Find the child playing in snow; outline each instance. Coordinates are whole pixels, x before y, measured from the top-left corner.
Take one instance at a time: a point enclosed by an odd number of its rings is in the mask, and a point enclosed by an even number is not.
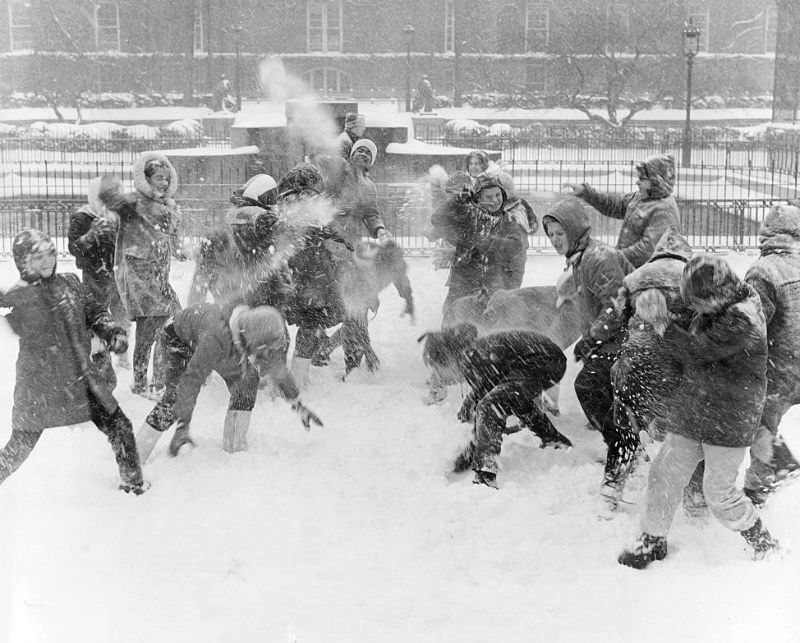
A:
[[[304,426],[308,431],[312,422],[322,427],[320,418],[301,403],[296,382],[285,364],[289,340],[283,316],[275,309],[268,306],[249,307],[241,304],[229,312],[215,304],[199,304],[182,310],[166,323],[162,333],[167,352],[166,386],[163,398],[149,414],[137,437],[141,462],[146,462],[161,434],[174,424],[175,432],[169,447],[170,455],[176,456],[182,445],[194,444],[189,434],[189,426],[200,389],[213,370],[221,375],[231,394],[223,428],[223,449],[229,453],[247,450],[247,433],[261,377],[269,376],[277,388],[300,416]]]
[[[0,296],[0,307],[12,308],[5,318],[19,338],[19,355],[17,359],[11,437],[0,453],[0,483],[24,462],[46,428],[75,424],[90,420],[109,438],[120,472],[120,490],[142,494],[149,485],[143,480],[130,420],[124,414],[90,356],[90,330],[106,342],[115,353],[124,353],[128,346],[124,328],[113,323],[107,311],[88,296],[75,274],[56,275],[56,249],[51,239],[37,229],[25,229],[13,240],[13,258],[23,280]]]
[[[667,351],[674,351],[682,362],[684,374],[667,418],[667,437],[650,469],[644,508],[641,519],[641,534],[633,546],[617,557],[620,564],[640,569],[667,556],[667,534],[684,489],[699,462],[705,458],[703,489],[710,511],[728,528],[739,532],[754,551],[754,558],[762,558],[777,548],[777,543],[763,526],[752,501],[735,485],[739,469],[754,439],[763,405],[766,388],[767,346],[766,326],[757,293],[734,273],[725,260],[712,256],[700,255],[690,259],[683,270],[681,281],[681,296],[691,315],[689,320],[678,320],[669,326],[664,337]]]

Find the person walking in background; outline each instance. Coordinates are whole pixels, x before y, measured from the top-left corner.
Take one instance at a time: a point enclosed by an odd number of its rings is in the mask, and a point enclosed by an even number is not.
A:
[[[434,99],[434,90],[429,76],[426,74],[421,77],[417,87],[417,94],[419,98],[419,106],[424,113],[429,113],[433,111]]]
[[[348,112],[345,117],[344,129],[337,137],[334,144],[336,152],[342,157],[349,161],[351,157],[351,153],[354,143],[363,137],[366,127],[366,121],[364,115],[353,112]]]
[[[138,158],[133,168],[135,192],[123,195],[113,189],[100,193],[100,199],[107,208],[119,215],[120,223],[116,251],[117,282],[130,320],[136,322],[135,343],[133,358],[133,393],[147,397],[160,395],[164,382],[162,349],[157,345],[153,358],[153,380],[148,383],[148,368],[151,350],[166,319],[180,308],[178,297],[169,282],[171,258],[186,260],[178,234],[180,219],[174,197],[177,187],[177,175],[173,166],[165,156],[156,152],[146,152]]]
[[[556,204],[543,218],[543,226],[555,250],[567,259],[567,270],[572,272],[577,293],[583,299],[582,336],[574,346],[574,358],[583,365],[575,380],[574,387],[580,404],[590,424],[600,432],[607,446],[606,462],[600,492],[601,505],[599,516],[606,519],[616,508],[632,466],[639,443],[638,437],[628,426],[615,423],[613,414],[614,392],[611,377],[611,369],[617,357],[623,338],[623,327],[614,307],[614,302],[627,274],[633,270],[631,264],[620,251],[592,238],[590,225],[582,202],[572,197]]]
[[[143,479],[131,423],[117,403],[106,380],[97,369],[90,355],[91,333],[98,335],[116,354],[127,350],[126,330],[113,322],[105,307],[96,302],[74,274],[56,274],[56,248],[51,239],[39,230],[25,229],[14,238],[12,247],[13,259],[23,281],[0,295],[0,307],[12,309],[5,317],[11,328],[19,337],[19,343],[10,438],[0,453],[0,482],[4,481],[26,460],[46,428],[82,423],[91,420],[109,440],[119,468],[121,490],[139,495],[150,486]]]
[[[763,505],[766,499],[787,476],[798,474],[800,465],[778,433],[782,417],[791,406],[800,403],[800,207],[786,204],[773,206],[760,228],[760,255],[746,273],[745,280],[759,295],[767,327],[768,350],[766,399],[755,441],[751,450],[751,464],[745,475],[745,493],[758,505]]]
[[[118,178],[110,175],[105,175],[90,181],[88,192],[88,202],[73,212],[70,216],[68,235],[68,250],[75,258],[76,267],[82,271],[82,280],[84,287],[99,304],[109,309],[115,322],[127,332],[130,326],[126,311],[118,290],[114,273],[114,263],[116,240],[119,224],[118,217],[103,205],[99,197],[100,193],[120,193],[121,184]],[[129,370],[131,366],[126,353],[118,355],[118,365]]]
[[[653,254],[656,244],[668,228],[672,227],[680,231],[680,216],[676,201],[672,194],[675,182],[675,166],[673,157],[669,155],[653,157],[637,165],[638,178],[637,182],[638,192],[624,195],[600,193],[587,184],[575,185],[569,184],[565,186],[572,194],[594,207],[603,215],[623,220],[617,243],[617,247],[635,268],[644,264]]]
[[[236,101],[231,92],[231,86],[230,81],[225,74],[222,74],[219,81],[214,86],[212,96],[212,109],[215,111],[223,111],[232,112],[236,111]]]
[[[706,254],[690,258],[683,271],[681,281],[681,297],[688,308],[687,314],[670,325],[665,334],[666,350],[679,357],[683,366],[683,376],[665,423],[668,434],[650,469],[640,525],[641,533],[633,546],[622,551],[617,560],[620,564],[639,569],[667,556],[667,534],[684,489],[701,460],[705,460],[703,490],[710,510],[726,528],[739,532],[754,552],[754,558],[761,558],[778,549],[778,544],[764,527],[753,504],[737,485],[738,472],[755,437],[762,411],[767,387],[767,332],[758,294],[738,277],[724,259]]]

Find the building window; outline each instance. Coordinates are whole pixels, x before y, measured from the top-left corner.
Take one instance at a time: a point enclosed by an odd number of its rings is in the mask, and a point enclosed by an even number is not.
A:
[[[765,17],[765,53],[774,53],[776,49],[777,23],[778,16],[777,13],[777,6],[773,5],[767,6]]]
[[[313,90],[321,95],[351,95],[352,89],[350,75],[335,68],[320,68],[311,70],[305,74],[307,81]]]
[[[530,61],[526,67],[526,88],[528,92],[535,94],[542,94],[546,93],[547,85],[547,68],[545,63],[536,61]]]
[[[526,4],[525,27],[525,50],[528,52],[542,52],[547,51],[549,43],[549,7],[547,3],[537,2],[530,2]]]
[[[201,8],[198,8],[195,14],[193,39],[194,49],[195,53],[202,53],[206,52],[205,26],[203,14]]]
[[[697,5],[691,7],[688,16],[688,20],[701,29],[699,44],[699,52],[703,52],[707,53],[709,50],[710,35],[709,31],[710,25],[710,18],[708,9],[702,6]]]
[[[444,19],[444,51],[448,53],[454,52],[455,34],[455,0],[445,0],[444,5],[445,14]]]
[[[31,6],[30,2],[22,0],[11,0],[8,4],[9,26],[9,47],[11,51],[33,49],[34,45],[33,32],[33,26],[31,16]]]
[[[625,4],[615,3],[607,6],[606,16],[607,30],[608,37],[606,42],[608,47],[617,51],[622,51],[628,48],[628,44],[630,39],[630,15],[629,6]]]
[[[114,3],[103,3],[95,6],[95,31],[96,49],[103,51],[120,51],[119,17],[118,6]]]
[[[524,45],[524,34],[521,24],[520,15],[519,11],[515,5],[505,5],[498,13],[496,22],[497,38],[497,45],[496,49],[497,53],[509,54],[522,53]]]
[[[307,48],[309,52],[342,52],[342,0],[330,0],[328,1],[309,1],[307,7]]]

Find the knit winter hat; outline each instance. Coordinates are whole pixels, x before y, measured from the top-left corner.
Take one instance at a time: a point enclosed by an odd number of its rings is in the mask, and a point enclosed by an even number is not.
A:
[[[49,257],[56,258],[57,254],[55,245],[49,236],[37,229],[25,228],[13,239],[12,250],[14,261],[22,279],[27,282],[32,283],[44,278],[50,278],[55,272],[55,260],[53,263],[53,267],[49,274],[43,274],[38,265],[42,259]]]
[[[476,200],[481,191],[491,188],[499,188],[503,196],[504,203],[508,198],[508,194],[505,188],[498,179],[496,176],[482,175],[476,179],[473,189],[473,194]]]
[[[324,187],[324,181],[321,173],[317,166],[310,163],[301,162],[292,167],[281,179],[278,188],[279,195],[283,195],[288,192],[299,192],[308,191],[321,192]]]
[[[726,260],[716,256],[707,254],[702,254],[691,257],[683,270],[681,281],[681,295],[685,303],[690,305],[696,301],[705,302],[718,309],[740,301],[746,294],[744,284],[736,274]]]
[[[241,353],[251,355],[270,351],[283,350],[288,346],[288,335],[284,320],[280,313],[273,307],[264,305],[253,308],[242,305],[235,308],[231,315],[229,324],[234,344]]]
[[[365,148],[370,152],[371,156],[371,161],[370,165],[374,165],[376,159],[377,153],[377,148],[374,142],[369,139],[362,138],[358,140],[354,143],[350,152],[351,159],[355,153],[358,149]]]
[[[649,198],[662,198],[671,194],[673,190],[676,178],[674,157],[670,155],[663,155],[650,158],[635,166],[640,177],[649,181],[651,186],[648,192]]]
[[[355,127],[365,127],[366,124],[364,115],[358,113],[352,112],[348,112],[345,117],[345,128],[348,129]]]
[[[800,207],[795,205],[779,204],[775,204],[770,210],[766,216],[759,232],[760,238],[763,244],[764,239],[778,235],[786,235],[796,240],[800,239]]]

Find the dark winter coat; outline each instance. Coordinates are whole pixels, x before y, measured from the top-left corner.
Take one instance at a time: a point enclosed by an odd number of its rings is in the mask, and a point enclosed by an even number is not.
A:
[[[362,175],[351,165],[348,169],[346,180],[341,192],[340,201],[340,210],[334,217],[330,227],[353,248],[366,235],[376,239],[379,230],[385,228],[378,205],[377,192],[376,186],[368,176]],[[329,244],[329,248],[336,255],[342,256],[342,251],[338,244],[334,245]]]
[[[434,239],[442,239],[454,247],[450,273],[447,284],[450,289],[455,291],[461,296],[480,289],[482,281],[483,266],[474,252],[474,240],[477,228],[478,209],[471,203],[465,195],[453,195],[436,209],[431,218]]]
[[[542,334],[532,331],[504,331],[494,332],[477,339],[464,358],[458,359],[458,368],[478,399],[503,382],[522,380],[530,381],[535,394],[558,383],[562,378],[566,369],[566,357],[559,347],[551,340]]]
[[[635,268],[643,265],[653,254],[656,244],[667,229],[673,227],[680,230],[680,216],[676,201],[672,195],[675,178],[674,162],[671,156],[663,156],[650,159],[636,168],[645,172],[651,183],[651,187],[646,197],[638,192],[622,195],[600,193],[585,183],[579,197],[599,211],[603,215],[623,220],[617,243],[617,247]]]
[[[227,382],[241,382],[254,399],[259,381],[258,373],[234,343],[230,327],[230,313],[213,304],[203,304],[187,308],[175,314],[173,324],[174,332],[181,341],[192,349],[192,356],[179,382],[174,410],[174,418],[188,423],[191,419],[199,392],[212,371],[216,371]],[[289,343],[287,332],[284,350],[275,353],[274,360],[269,367],[268,374],[284,397],[291,400],[297,398],[299,394],[295,382],[286,365],[286,355]]]
[[[498,216],[486,215],[478,218],[478,232],[475,246],[479,254],[477,258],[483,265],[483,277],[482,286],[490,294],[502,289],[515,289],[521,286],[524,274],[529,244],[527,211],[521,203],[515,203],[507,210],[505,205]]]
[[[671,406],[665,425],[668,430],[693,440],[724,447],[747,447],[752,444],[760,418],[766,390],[767,348],[766,326],[758,295],[752,287],[742,281],[737,283],[719,311],[711,315],[695,315],[687,322],[675,322],[667,330],[664,338],[666,349],[681,360],[684,374]]]
[[[14,429],[29,430],[80,423],[91,420],[87,393],[89,389],[110,415],[116,411],[117,403],[108,384],[90,358],[91,332],[110,343],[118,333],[124,334],[123,330],[112,322],[107,310],[88,298],[77,275],[71,274],[57,275],[32,284],[21,282],[0,296],[0,306],[13,309],[5,317],[19,338],[19,352],[17,360],[12,425]]]
[[[135,193],[123,195],[101,193],[100,198],[109,210],[116,212],[120,218],[120,227],[117,239],[116,256],[117,280],[120,293],[131,320],[141,317],[158,316],[167,316],[179,308],[178,298],[169,281],[172,254],[178,255],[180,246],[177,231],[180,219],[173,196],[177,188],[177,173],[164,156],[158,153],[147,153],[140,156],[133,167]],[[154,158],[168,164],[171,178],[167,196],[162,200],[157,200],[144,172],[146,163]]]
[[[800,207],[780,205],[772,208],[763,223],[760,232],[760,256],[748,270],[744,279],[759,294],[766,323],[769,349],[769,358],[767,371],[768,383],[768,395],[779,395],[785,398],[793,398],[800,387]]]
[[[68,235],[68,250],[75,258],[75,262],[78,269],[94,273],[113,273],[116,239],[118,228],[118,222],[112,222],[109,218],[99,217],[95,210],[87,204],[74,211],[70,216]]]
[[[622,321],[616,311],[614,303],[626,275],[634,269],[622,252],[590,237],[591,228],[580,204],[570,199],[560,203],[544,217],[546,227],[548,218],[557,221],[564,228],[568,241],[567,266],[572,272],[577,294],[581,301],[581,324],[583,338],[601,343],[600,352],[617,353],[622,339]]]

